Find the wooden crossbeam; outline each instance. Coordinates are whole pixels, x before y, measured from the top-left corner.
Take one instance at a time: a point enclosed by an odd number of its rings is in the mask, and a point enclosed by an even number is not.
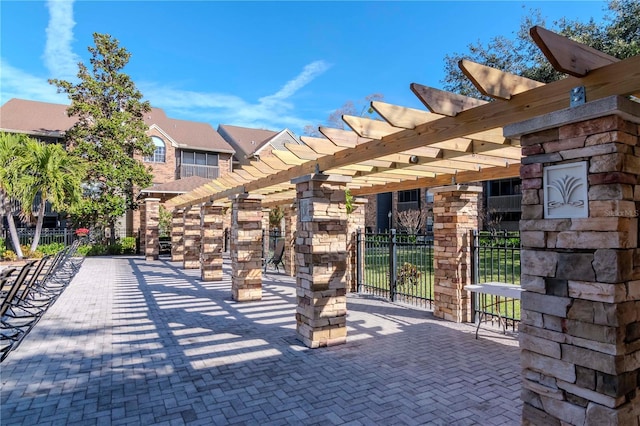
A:
[[[540,26],[535,26],[530,29],[530,34],[533,40],[554,68],[558,71],[563,72],[576,77],[582,77],[586,75],[591,71],[619,61],[618,59],[614,57],[560,35],[552,32]]]
[[[415,83],[411,83],[410,87],[412,91],[427,108],[434,113],[450,117],[454,117],[461,112],[467,110],[486,104],[487,102],[485,101],[432,88]]]
[[[521,93],[541,86],[545,84],[530,79],[512,74],[467,60],[463,59],[457,64],[464,74],[483,95],[498,99],[509,100],[513,95]]]
[[[423,188],[429,188],[457,183],[460,184],[471,183],[486,180],[501,179],[508,178],[519,177],[520,173],[520,165],[518,164],[507,168],[503,167],[499,167],[488,169],[482,169],[482,171],[468,171],[455,174],[440,174],[434,177],[420,178],[413,180],[407,180],[397,183],[391,183],[383,185],[358,188],[350,191],[353,196],[359,196],[375,194],[383,192],[390,192]]]

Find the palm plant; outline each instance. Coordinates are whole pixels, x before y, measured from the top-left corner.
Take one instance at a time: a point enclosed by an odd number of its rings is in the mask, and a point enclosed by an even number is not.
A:
[[[0,132],[0,207],[2,212],[7,219],[13,248],[16,254],[18,259],[22,259],[23,255],[15,223],[14,216],[16,203],[15,192],[15,187],[18,180],[15,169],[12,164],[17,155],[18,149],[25,139],[25,135],[19,135]]]
[[[18,175],[18,181],[14,192],[21,204],[25,214],[32,217],[35,213],[37,218],[35,232],[30,251],[35,251],[38,245],[44,221],[45,207],[48,201],[55,211],[64,211],[75,205],[80,200],[81,192],[81,181],[85,174],[84,164],[75,157],[68,155],[64,147],[58,144],[44,144],[31,138],[25,138],[23,142],[17,149],[17,156],[12,164]],[[38,201],[35,212],[33,211],[34,203]]]

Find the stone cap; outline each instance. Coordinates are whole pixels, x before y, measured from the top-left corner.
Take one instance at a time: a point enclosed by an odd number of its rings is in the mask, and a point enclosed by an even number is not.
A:
[[[363,197],[354,197],[353,199],[353,203],[358,204],[366,204],[370,201],[367,198]]]
[[[529,134],[565,125],[579,122],[610,115],[616,115],[636,124],[640,124],[640,103],[632,101],[622,96],[611,96],[582,104],[578,106],[557,111],[517,123],[510,124],[503,127],[503,134],[505,138],[518,139],[523,135]],[[567,92],[567,99],[570,97]]]
[[[473,192],[482,193],[482,187],[480,186],[460,184],[452,185],[430,188],[429,187],[429,192],[433,194],[433,193],[444,192]]]
[[[291,180],[291,183],[294,184],[302,183],[310,181],[323,181],[341,183],[350,183],[353,179],[349,176],[337,175],[333,174],[315,173],[298,177]]]

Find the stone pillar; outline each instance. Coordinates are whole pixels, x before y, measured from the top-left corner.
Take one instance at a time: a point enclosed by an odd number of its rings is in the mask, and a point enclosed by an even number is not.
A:
[[[347,291],[352,292],[357,292],[357,248],[357,230],[359,229],[362,233],[362,238],[360,244],[361,253],[364,253],[365,214],[368,201],[366,198],[354,198],[352,201],[352,212],[347,215],[348,219],[347,226],[347,272],[346,276],[347,282]],[[362,262],[360,274],[363,273],[364,262]]]
[[[477,205],[479,196],[482,191],[482,187],[463,185],[452,185],[430,189],[434,196],[434,206],[433,210],[434,222],[434,246],[433,250],[434,262],[434,316],[447,320],[457,322],[466,322],[471,320],[471,300],[468,292],[464,290],[464,286],[471,284],[471,250],[470,231],[477,229],[478,219]]]
[[[144,233],[145,247],[144,251],[146,260],[157,260],[159,256],[159,206],[160,198],[145,198],[145,224]]]
[[[171,240],[171,260],[174,262],[184,262],[184,209],[179,208],[175,208],[172,213]]]
[[[640,174],[639,141],[640,105],[621,97],[610,97],[505,127],[505,137],[521,137],[522,157],[521,283],[525,290],[521,303],[520,343],[523,372],[523,425],[575,425],[639,425],[640,406],[640,252],[638,245],[638,205],[640,201],[639,178]]]
[[[221,281],[223,277],[223,261],[222,257],[223,239],[223,214],[224,207],[209,202],[202,205],[201,210],[201,257],[200,264],[202,281]]]
[[[263,214],[261,204],[262,197],[244,194],[232,197],[232,216],[230,254],[232,266],[232,299],[240,302],[262,299],[262,224]]]
[[[347,223],[345,190],[349,177],[315,174],[294,179],[291,183],[296,184],[296,191],[298,202],[298,214],[296,244],[297,271],[296,276],[297,298],[297,311],[296,315],[298,339],[311,348],[341,344],[346,342],[346,256]]]
[[[200,205],[196,205],[185,208],[184,213],[184,245],[183,268],[186,269],[200,269],[200,263],[201,240],[200,221]]]
[[[269,214],[271,209],[267,208],[262,208],[262,222],[261,226],[263,231],[263,238],[262,242],[263,246],[263,254],[264,262],[267,262],[269,259],[269,248],[274,246],[274,243],[270,239],[270,229]]]
[[[139,202],[138,204],[140,219],[140,227],[138,230],[139,250],[138,254],[146,254],[146,239],[145,235],[146,229],[146,206],[144,202]]]
[[[284,208],[284,224],[283,237],[285,242],[284,255],[283,260],[285,273],[290,276],[295,276],[296,267],[295,266],[296,261],[295,256],[295,239],[297,223],[297,216],[295,203],[292,205]]]

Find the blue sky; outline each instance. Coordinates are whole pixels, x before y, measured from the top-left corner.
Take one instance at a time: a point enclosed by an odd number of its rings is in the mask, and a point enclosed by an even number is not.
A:
[[[531,9],[539,9],[548,22],[564,17],[585,21],[592,17],[601,22],[606,3],[601,1],[484,2],[436,1],[406,2],[292,2],[142,1],[0,1],[0,104],[14,97],[48,102],[69,103],[68,99],[46,82],[50,77],[74,81],[78,61],[88,63],[88,46],[93,45],[92,33],[97,32],[111,34],[133,55],[125,70],[153,106],[162,108],[173,118],[210,122],[213,127],[224,124],[279,130],[287,127],[300,135],[305,125],[323,123],[331,112],[350,100],[356,102],[373,93],[382,93],[386,102],[417,108],[422,108],[408,87],[413,82],[441,89],[445,54],[466,51],[467,44],[501,35],[511,37],[517,31],[522,17]]]

